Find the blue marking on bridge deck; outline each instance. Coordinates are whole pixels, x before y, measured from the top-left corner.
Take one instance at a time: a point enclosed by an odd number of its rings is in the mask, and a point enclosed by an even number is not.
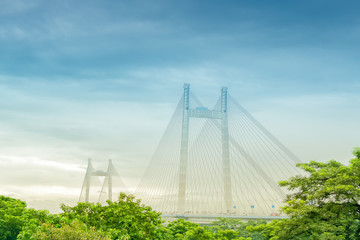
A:
[[[196,107],[196,110],[203,111],[207,111],[210,110],[206,107]]]

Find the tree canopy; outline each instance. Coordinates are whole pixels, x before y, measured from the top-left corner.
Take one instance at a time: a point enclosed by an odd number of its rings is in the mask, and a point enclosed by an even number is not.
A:
[[[290,218],[268,224],[248,229],[260,231],[270,239],[360,239],[360,148],[355,148],[353,154],[356,157],[350,160],[350,164],[346,166],[336,161],[331,160],[326,163],[314,162],[298,164],[298,166],[306,172],[306,174],[292,177],[286,181],[280,181],[280,185],[289,189],[293,192],[287,195],[286,201],[282,211]]]
[[[0,240],[10,239],[8,240],[16,239],[24,224],[23,214],[26,209],[26,203],[22,201],[8,197],[0,196]]]
[[[105,204],[81,202],[72,207],[61,204],[62,214],[51,214],[45,210],[36,210],[26,207],[26,203],[20,200],[0,195],[0,240],[26,239],[101,239],[105,240],[110,239],[205,239],[271,240],[277,239],[282,240],[293,239],[297,240],[306,239],[314,240],[321,239],[345,240],[360,239],[360,148],[354,148],[354,157],[347,166],[333,160],[323,163],[313,161],[297,165],[304,170],[305,174],[292,177],[285,181],[280,181],[280,185],[289,189],[291,193],[287,195],[283,211],[289,218],[270,222],[262,221],[243,221],[239,219],[233,219],[221,218],[207,226],[203,226],[181,219],[166,224],[161,217],[161,213],[154,211],[150,206],[146,206],[132,196],[121,193],[117,201],[109,201]]]

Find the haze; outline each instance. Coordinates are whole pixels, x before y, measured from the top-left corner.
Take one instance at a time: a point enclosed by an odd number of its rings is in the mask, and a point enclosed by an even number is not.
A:
[[[351,158],[352,147],[359,146],[360,34],[360,3],[356,1],[184,1],[52,1],[0,0],[0,194],[26,200],[30,207],[58,211],[59,203],[74,204],[78,200],[88,158],[92,158],[95,168],[106,169],[108,159],[112,159],[125,184],[133,191],[140,180],[181,96],[183,83],[190,82],[192,91],[210,108],[214,105],[222,86],[227,86],[230,94],[272,133],[304,162],[312,160],[323,161],[335,159],[345,163]]]

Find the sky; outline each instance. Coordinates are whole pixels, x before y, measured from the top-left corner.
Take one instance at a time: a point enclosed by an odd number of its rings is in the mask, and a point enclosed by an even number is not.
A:
[[[360,94],[360,3],[356,1],[319,0],[311,1],[213,1],[173,1],[169,0],[149,1],[125,0],[113,1],[0,0],[0,194],[25,200],[30,207],[58,211],[59,203],[74,204],[79,196],[88,158],[92,159],[95,168],[106,169],[108,158],[112,160],[123,180],[130,190],[135,189],[147,166],[182,94],[184,82],[191,83],[191,89],[201,101],[210,107],[217,101],[222,86],[227,86],[231,95],[275,136],[304,162],[312,160],[323,161],[334,159],[346,164],[352,156],[353,147],[359,146]]]

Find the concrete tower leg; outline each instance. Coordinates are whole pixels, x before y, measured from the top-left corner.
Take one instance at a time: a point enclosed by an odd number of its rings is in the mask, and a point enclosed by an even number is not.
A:
[[[92,166],[90,158],[88,161],[88,165],[85,179],[86,188],[85,197],[85,202],[89,202],[90,185],[91,178],[91,174]]]
[[[182,214],[185,212],[186,190],[186,179],[188,159],[188,150],[189,128],[189,93],[190,85],[188,84],[184,84],[183,105],[183,112],[182,127],[181,142],[180,157],[179,180],[178,196],[177,209],[178,214]]]
[[[232,208],[232,191],[231,186],[230,163],[229,140],[228,122],[228,118],[227,97],[227,88],[223,87],[221,90],[221,107],[222,117],[221,121],[222,141],[222,156],[223,172],[224,192],[224,196],[225,208],[227,213],[231,213],[230,212]]]
[[[112,201],[112,172],[113,168],[112,165],[112,161],[110,158],[109,163],[109,165],[107,173],[108,177],[108,200]]]

